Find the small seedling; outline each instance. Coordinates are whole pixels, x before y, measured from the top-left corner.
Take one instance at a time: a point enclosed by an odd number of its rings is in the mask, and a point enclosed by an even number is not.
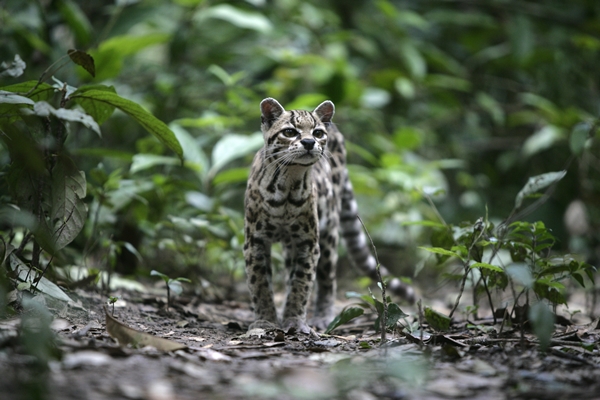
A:
[[[118,300],[119,298],[114,296],[110,296],[108,302],[112,307],[112,311],[111,313],[114,317],[114,305]]]
[[[166,285],[167,291],[167,307],[169,308],[171,305],[171,290],[176,296],[182,293],[183,289],[180,282],[186,282],[191,283],[191,279],[180,277],[173,279],[166,275],[155,270],[152,270],[150,274],[152,276],[158,276],[162,278]]]

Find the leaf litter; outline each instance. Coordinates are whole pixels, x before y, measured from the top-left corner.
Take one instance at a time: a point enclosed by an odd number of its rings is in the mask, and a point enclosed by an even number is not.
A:
[[[84,307],[62,307],[53,302],[47,305],[55,318],[50,327],[55,334],[60,356],[50,361],[48,371],[35,376],[31,367],[31,358],[19,340],[23,327],[20,317],[0,321],[0,389],[4,399],[23,398],[24,384],[41,378],[45,399],[142,399],[236,399],[259,398],[271,399],[388,398],[392,399],[517,398],[569,398],[594,399],[600,392],[600,323],[598,319],[578,324],[556,324],[546,352],[541,352],[537,337],[529,330],[520,331],[517,326],[505,326],[502,330],[489,319],[473,321],[453,321],[447,330],[442,331],[424,323],[419,329],[403,332],[400,324],[386,344],[380,347],[380,337],[373,328],[376,315],[367,313],[338,327],[335,335],[321,334],[319,339],[275,329],[246,332],[253,315],[245,303],[208,304],[179,297],[168,309],[165,300],[149,289],[143,293],[121,290],[118,294],[122,306],[116,307],[114,317],[104,304],[105,297],[92,291],[76,288],[68,296]]]

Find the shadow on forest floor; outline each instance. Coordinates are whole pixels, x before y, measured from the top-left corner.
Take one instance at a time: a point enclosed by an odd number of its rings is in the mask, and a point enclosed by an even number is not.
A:
[[[103,307],[106,298],[93,291],[78,290],[69,294],[75,300],[74,307],[39,296],[53,314],[51,329],[57,333],[56,345],[60,361],[50,361],[46,369],[36,364],[29,348],[22,339],[24,316],[0,321],[0,390],[3,400],[22,398],[59,399],[242,399],[251,398],[294,399],[389,399],[442,399],[465,398],[496,399],[513,398],[564,399],[568,398],[591,399],[600,397],[600,328],[598,320],[582,325],[557,325],[549,350],[540,353],[534,334],[504,327],[502,335],[494,334],[493,320],[463,322],[454,320],[451,332],[436,334],[424,326],[423,336],[395,333],[384,348],[379,346],[379,337],[373,329],[374,315],[366,315],[317,339],[302,335],[260,331],[253,336],[245,333],[252,316],[248,303],[203,304],[181,299],[167,312],[164,297],[154,294],[122,291],[114,309],[114,317],[131,328],[183,344],[185,348],[169,352],[161,352],[150,346],[141,348],[121,347],[108,335]]]

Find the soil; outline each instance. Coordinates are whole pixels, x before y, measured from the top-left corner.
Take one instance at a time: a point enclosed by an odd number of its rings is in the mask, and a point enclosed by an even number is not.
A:
[[[600,399],[600,328],[598,320],[577,324],[555,325],[555,332],[547,350],[542,352],[535,336],[530,331],[494,324],[492,319],[476,321],[454,321],[449,332],[437,333],[424,322],[422,331],[388,333],[387,342],[381,347],[380,336],[373,330],[374,314],[366,314],[337,329],[331,334],[318,337],[279,331],[246,331],[253,316],[248,304],[243,302],[201,303],[193,297],[177,299],[168,309],[158,289],[149,288],[144,294],[122,290],[113,311],[110,305],[106,311],[129,328],[184,345],[179,350],[161,351],[151,346],[140,347],[120,346],[108,332],[105,311],[106,297],[90,289],[69,292],[74,304],[68,305],[45,297],[36,299],[45,301],[54,318],[50,328],[56,333],[56,348],[47,357],[52,360],[42,366],[35,362],[33,345],[22,340],[24,314],[0,321],[0,391],[2,400],[17,399],[148,399],[152,400],[217,399],[488,399]],[[126,335],[120,326],[110,325],[113,336]],[[418,317],[405,320],[418,328]],[[418,309],[402,308],[412,315],[418,315]]]

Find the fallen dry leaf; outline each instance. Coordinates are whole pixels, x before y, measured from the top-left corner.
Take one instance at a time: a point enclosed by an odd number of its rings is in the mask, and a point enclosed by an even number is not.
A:
[[[188,347],[180,343],[158,337],[138,331],[127,326],[117,320],[108,313],[106,306],[104,308],[106,319],[106,329],[109,335],[118,341],[121,346],[130,345],[135,348],[149,346],[153,347],[160,351],[168,352],[187,348]]]

